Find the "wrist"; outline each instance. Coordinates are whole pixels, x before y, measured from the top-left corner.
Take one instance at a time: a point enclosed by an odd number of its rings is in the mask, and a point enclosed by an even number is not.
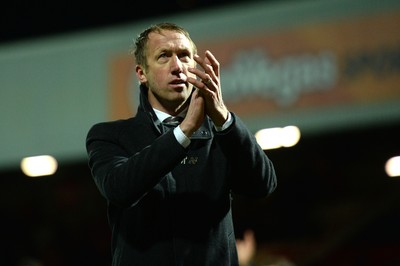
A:
[[[190,138],[193,134],[195,132],[194,127],[189,126],[187,123],[182,122],[179,126],[182,132],[184,133],[186,137]]]
[[[212,118],[214,125],[218,127],[222,127],[228,119],[229,115],[229,111],[226,109],[223,110],[217,115],[213,118]]]

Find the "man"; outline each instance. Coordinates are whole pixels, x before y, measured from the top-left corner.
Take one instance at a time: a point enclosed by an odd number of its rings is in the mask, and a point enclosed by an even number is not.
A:
[[[87,144],[89,163],[95,183],[103,196],[107,199],[109,221],[112,231],[112,247],[113,265],[218,265],[238,265],[237,253],[231,211],[231,192],[260,198],[266,196],[276,188],[276,176],[271,162],[238,117],[227,109],[222,99],[219,63],[210,51],[206,51],[204,57],[197,55],[197,50],[187,31],[175,24],[162,23],[151,27],[140,34],[135,43],[136,74],[140,82],[140,104],[135,117],[129,119],[96,124],[88,133]],[[181,124],[172,128],[162,123],[166,117],[183,117]],[[201,69],[196,68],[197,63]]]

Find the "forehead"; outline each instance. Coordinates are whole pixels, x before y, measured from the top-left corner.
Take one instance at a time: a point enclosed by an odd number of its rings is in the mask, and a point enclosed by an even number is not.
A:
[[[162,32],[153,32],[149,34],[148,45],[148,50],[151,51],[155,51],[167,49],[187,49],[192,50],[193,47],[192,47],[191,43],[187,37],[183,34],[175,31],[165,30],[160,31]]]

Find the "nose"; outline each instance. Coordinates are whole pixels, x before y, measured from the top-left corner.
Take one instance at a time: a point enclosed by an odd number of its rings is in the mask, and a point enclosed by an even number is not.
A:
[[[178,74],[183,72],[183,64],[178,56],[177,57],[176,55],[171,58],[171,72],[175,74]]]

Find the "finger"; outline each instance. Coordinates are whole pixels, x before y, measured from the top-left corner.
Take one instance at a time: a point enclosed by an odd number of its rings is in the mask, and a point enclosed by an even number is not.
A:
[[[205,58],[204,59],[197,55],[194,56],[194,60],[202,67],[205,72],[206,73],[210,76],[212,80],[215,84],[219,84],[219,80],[220,66],[219,62],[216,59],[211,52],[207,50],[205,54]],[[203,80],[208,80],[207,77],[199,75],[199,77]],[[220,85],[216,85],[215,88],[219,86]]]
[[[200,80],[197,80],[193,78],[188,77],[187,81],[191,83],[196,87],[200,87],[202,86],[198,86],[202,83],[208,87],[209,88],[215,88],[214,77],[210,76],[210,74],[204,72],[196,68],[188,68],[188,71],[196,75]],[[193,83],[194,81],[196,83]],[[191,82],[192,80],[193,82]],[[196,82],[197,81],[199,82]]]
[[[212,85],[213,89],[215,87],[211,78],[207,77],[206,79],[202,79],[202,83],[203,83],[209,88],[211,88]]]
[[[212,80],[209,77],[209,81],[208,83],[205,79],[200,80],[190,77],[188,77],[187,80],[187,82],[191,83],[194,87],[198,88],[204,95],[208,95],[213,92],[214,91],[209,88],[213,86]],[[207,84],[205,83],[207,82]]]
[[[220,71],[220,64],[219,62],[212,53],[208,50],[205,53],[206,57],[206,61],[210,62],[207,64],[211,65],[214,72],[217,77],[219,77]]]
[[[201,67],[205,72],[211,76],[215,76],[215,74],[212,66],[213,65],[207,64],[206,59],[201,58],[199,55],[194,55],[194,59]]]

